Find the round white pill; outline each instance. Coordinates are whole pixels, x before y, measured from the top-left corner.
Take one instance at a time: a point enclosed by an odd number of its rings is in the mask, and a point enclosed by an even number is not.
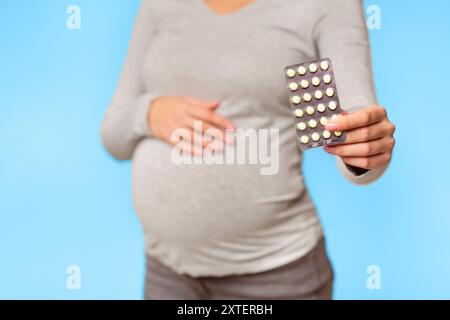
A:
[[[303,122],[299,122],[297,125],[297,129],[300,131],[304,131],[307,127],[305,123]]]
[[[286,72],[286,76],[289,78],[293,78],[296,74],[295,70],[291,69],[288,69]]]
[[[297,95],[296,95],[291,98],[291,102],[294,104],[299,104],[301,101],[301,97]]]
[[[304,66],[299,66],[297,71],[299,75],[303,75],[302,76],[306,74],[307,70]]]
[[[326,110],[326,108],[324,104],[322,103],[321,103],[317,105],[317,110],[322,113]]]
[[[328,108],[333,111],[337,109],[337,105],[336,101],[332,101],[328,104]]]
[[[311,119],[308,123],[308,126],[311,128],[316,128],[318,123],[317,122],[315,119]]]
[[[309,115],[313,115],[315,111],[314,107],[312,106],[308,106],[306,109],[306,113]]]
[[[324,126],[328,123],[328,118],[324,117],[321,117],[320,119],[320,123],[323,127]]]
[[[329,97],[333,97],[335,93],[334,89],[332,88],[327,88],[325,93],[327,93],[325,94]]]
[[[302,136],[301,136],[300,141],[302,144],[306,144],[310,141],[309,140],[308,136],[304,135]]]
[[[342,132],[340,131],[334,131],[334,135],[337,137],[338,137],[342,136]]]
[[[300,82],[300,86],[304,89],[308,88],[309,86],[309,81],[304,79],[305,80],[303,80]]]
[[[327,84],[331,83],[332,80],[331,75],[327,74],[325,76],[324,74],[323,80],[325,84]]]
[[[312,98],[311,94],[307,93],[306,92],[303,96],[303,100],[307,102],[309,102],[313,99]]]
[[[295,116],[299,118],[303,117],[304,113],[302,109],[296,109],[294,113]]]
[[[316,132],[314,132],[311,136],[312,140],[315,141],[319,141],[320,139],[320,134]]]
[[[314,86],[319,86],[320,84],[320,78],[318,77],[313,77],[311,81],[311,82],[313,85]]]
[[[331,136],[331,132],[327,130],[324,130],[322,133],[322,135],[325,139],[329,139]]]
[[[325,71],[328,70],[329,66],[329,63],[326,61],[322,61],[320,65],[321,69]]]
[[[309,66],[309,70],[312,74],[313,73],[317,72],[318,68],[319,67],[315,64],[310,64]]]
[[[288,88],[292,91],[296,91],[299,87],[297,83],[295,82],[291,82],[288,87],[290,87]]]
[[[318,100],[322,99],[323,95],[322,91],[318,90],[316,90],[314,95],[317,100]]]
[[[335,115],[332,115],[331,119],[337,119],[339,116],[337,114],[333,114]]]

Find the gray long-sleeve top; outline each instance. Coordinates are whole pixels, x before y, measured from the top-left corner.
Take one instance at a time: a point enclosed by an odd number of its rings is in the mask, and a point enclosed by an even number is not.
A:
[[[117,88],[102,126],[102,139],[108,151],[117,159],[133,159],[133,203],[144,229],[147,254],[155,257],[175,271],[193,276],[218,276],[259,272],[283,265],[301,257],[311,250],[322,236],[320,223],[304,183],[301,170],[302,155],[298,148],[294,123],[289,106],[282,72],[285,66],[327,57],[332,60],[342,107],[349,111],[376,103],[373,85],[368,38],[361,2],[357,0],[258,0],[237,12],[223,16],[215,15],[202,0],[143,0],[134,28],[129,50]],[[154,98],[162,95],[190,96],[210,101],[220,100],[219,113],[229,118],[241,129],[276,129],[279,133],[279,171],[274,175],[262,175],[259,164],[179,164],[172,162],[172,146],[150,135],[147,123],[148,107]],[[337,159],[338,168],[347,179],[358,184],[366,184],[376,180],[386,168],[374,169],[358,176]]]

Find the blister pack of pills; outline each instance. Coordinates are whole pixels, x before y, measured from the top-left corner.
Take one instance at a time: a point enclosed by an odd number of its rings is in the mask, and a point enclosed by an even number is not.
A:
[[[316,147],[337,144],[345,141],[345,133],[338,131],[331,132],[325,129],[325,126],[329,120],[339,116],[342,112],[338,96],[332,65],[330,59],[321,59],[321,60],[289,66],[284,69],[285,77],[289,99],[295,121],[298,140],[301,149],[305,150]]]

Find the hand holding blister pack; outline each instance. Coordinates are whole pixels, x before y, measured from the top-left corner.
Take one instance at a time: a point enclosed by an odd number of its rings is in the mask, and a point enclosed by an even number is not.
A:
[[[321,60],[289,66],[284,69],[289,99],[295,122],[299,145],[302,150],[306,150],[311,148],[337,144],[345,141],[345,132],[337,131],[332,132],[324,129],[329,120],[339,116],[342,112],[339,100],[331,61],[328,59]]]

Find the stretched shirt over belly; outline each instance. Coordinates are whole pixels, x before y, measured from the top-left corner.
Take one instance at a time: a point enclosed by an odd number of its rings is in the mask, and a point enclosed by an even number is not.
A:
[[[296,143],[293,130],[282,130],[279,139],[267,143],[274,143],[281,153],[273,155],[271,170],[262,175],[262,169],[269,166],[260,163],[250,164],[248,156],[242,164],[204,164],[177,164],[172,161],[172,148],[165,143],[154,139],[143,140],[137,148],[133,158],[133,191],[135,208],[141,220],[144,229],[148,254],[156,257],[179,272],[194,275],[216,275],[235,274],[261,271],[282,265],[309,251],[321,237],[320,225],[312,203],[306,190],[300,170],[300,157]],[[238,141],[227,150],[234,154],[238,152]],[[263,134],[258,138],[265,139]]]

